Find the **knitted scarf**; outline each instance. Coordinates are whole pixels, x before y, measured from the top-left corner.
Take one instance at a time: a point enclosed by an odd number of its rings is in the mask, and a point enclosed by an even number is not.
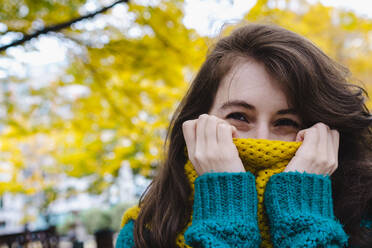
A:
[[[296,142],[278,141],[259,139],[252,139],[234,138],[233,141],[236,146],[245,169],[253,174],[256,179],[256,185],[258,200],[258,207],[257,211],[258,219],[258,224],[262,240],[261,247],[273,247],[270,237],[269,227],[269,223],[264,206],[264,193],[267,182],[272,175],[282,172],[301,144],[301,142]],[[198,175],[190,161],[188,160],[184,167],[187,178],[192,189],[191,200],[193,200],[194,194],[194,182]],[[126,211],[123,216],[121,225],[122,227],[131,220],[136,220],[140,210],[139,206],[134,206]],[[192,214],[189,222],[182,232],[178,234],[176,242],[179,247],[191,247],[185,244],[184,233],[191,224],[192,222]]]

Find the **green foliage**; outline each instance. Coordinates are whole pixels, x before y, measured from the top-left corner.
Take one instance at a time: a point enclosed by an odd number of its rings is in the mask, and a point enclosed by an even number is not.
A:
[[[74,228],[76,222],[76,218],[72,215],[68,215],[60,225],[57,225],[57,231],[59,235],[67,235],[70,230]]]
[[[275,0],[259,0],[254,8],[245,16],[245,20],[252,22],[272,23],[289,29],[306,37],[312,41],[324,51],[328,55],[340,63],[349,68],[353,75],[352,81],[356,83],[363,81],[367,86],[372,84],[372,64],[370,59],[372,55],[372,39],[371,35],[372,27],[372,20],[370,19],[361,17],[350,11],[342,10],[332,7],[326,7],[319,3],[314,4],[310,4],[303,0],[290,0],[285,7],[278,7]],[[297,9],[293,9],[293,2],[299,3]]]
[[[0,22],[1,22],[7,25],[7,30],[11,32],[19,32],[26,33],[31,31],[35,26],[35,21],[38,21],[40,24],[45,26],[53,24],[79,16],[78,9],[87,1],[83,0],[65,0],[61,1],[45,0],[17,0],[13,1],[1,0],[0,17]]]
[[[66,235],[70,229],[76,225],[77,221],[81,221],[88,233],[93,235],[97,231],[103,229],[110,229],[115,232],[119,232],[120,228],[122,216],[125,211],[131,204],[127,203],[125,204],[118,204],[114,206],[109,209],[104,210],[99,208],[94,208],[83,211],[76,215],[68,215],[65,219],[64,223],[57,226],[58,233],[62,235]]]
[[[112,221],[112,216],[111,216],[109,211],[107,211],[99,209],[92,209],[85,212],[82,215],[82,221],[88,232],[88,233],[93,234],[97,231],[103,229],[111,229]]]
[[[62,174],[75,177],[85,177],[89,176],[94,178],[87,191],[98,195],[114,182],[123,161],[128,161],[134,172],[151,178],[161,159],[165,130],[168,125],[170,116],[187,88],[188,79],[200,64],[206,52],[205,39],[198,36],[194,30],[187,29],[183,24],[182,1],[162,1],[156,6],[143,6],[132,1],[127,13],[123,13],[123,20],[132,21],[131,27],[124,27],[107,23],[104,27],[93,30],[82,27],[63,30],[60,38],[74,43],[74,47],[83,49],[83,54],[68,53],[69,64],[64,75],[44,87],[28,87],[26,94],[43,100],[25,112],[11,100],[17,95],[10,91],[6,110],[8,120],[4,121],[5,128],[2,133],[2,149],[4,156],[0,159],[14,164],[12,185],[18,185],[30,194],[51,186],[59,180],[48,180]],[[50,1],[22,2],[30,11],[25,21],[34,22],[36,16],[45,23],[57,23],[73,17],[82,6],[83,2],[75,1],[61,1],[48,13]],[[35,176],[20,177],[19,172],[23,170],[28,159],[42,159],[46,156],[52,157],[51,163],[45,165],[39,164],[31,173]],[[78,87],[87,93],[72,97],[60,93]],[[16,11],[20,3],[8,2],[8,11]],[[29,24],[23,23],[16,32],[29,32]],[[4,11],[3,18],[9,21],[13,20]],[[20,147],[22,145],[32,152],[26,154]],[[107,37],[105,44],[98,39],[102,36]],[[40,146],[32,146],[37,139]],[[132,35],[134,28],[139,35]],[[4,191],[9,190],[9,186],[4,186]],[[68,114],[60,114],[62,109]],[[44,173],[38,174],[41,169]],[[9,27],[8,22],[3,22]],[[16,14],[13,18],[19,18]],[[129,16],[135,17],[130,20]]]
[[[115,231],[120,231],[121,227],[121,223],[123,214],[128,208],[134,205],[135,204],[131,204],[127,203],[125,204],[118,204],[111,208],[110,213],[112,220],[110,228]]]

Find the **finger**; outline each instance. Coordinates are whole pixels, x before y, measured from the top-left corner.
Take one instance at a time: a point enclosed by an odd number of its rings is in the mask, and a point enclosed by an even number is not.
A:
[[[208,147],[205,147],[206,143],[205,136],[205,129],[208,116],[207,114],[203,114],[201,115],[200,115],[197,121],[196,128],[196,139],[195,152],[197,152],[203,154],[205,149]]]
[[[331,133],[333,138],[334,156],[336,160],[335,162],[336,164],[336,170],[338,166],[338,162],[339,146],[340,136],[338,131],[334,129],[330,131],[332,132]]]
[[[335,152],[336,158],[338,158],[339,144],[339,137],[340,139],[339,132],[336,130],[331,130],[332,135],[333,139],[334,150]]]
[[[321,164],[326,168],[321,168],[326,171],[326,174],[331,175],[334,169],[334,167],[330,165],[334,159],[332,151],[330,149],[333,145],[333,141],[329,138],[330,130],[329,126],[323,123],[317,123],[317,128],[319,131],[319,135],[318,158],[321,163]]]
[[[238,137],[237,131],[236,127],[232,125],[228,122],[224,120],[217,117],[217,123],[216,127],[217,126],[220,124],[226,124],[226,125],[231,127],[232,129],[232,137],[236,138],[237,137]],[[220,142],[217,134],[217,143],[219,143]]]
[[[330,129],[327,133],[328,145],[327,150],[329,161],[330,162],[332,166],[330,172],[330,176],[336,170],[335,163],[336,159],[335,157],[334,146],[333,142],[334,144],[332,133]]]
[[[297,155],[297,152],[302,153],[307,153],[307,156],[311,156],[308,151],[312,151],[316,150],[316,148],[318,141],[318,131],[313,127],[303,130],[303,142],[296,153]]]
[[[317,156],[322,165],[326,166],[328,162],[329,157],[328,150],[328,137],[329,127],[326,125],[322,123],[318,123],[314,126],[317,128],[319,137],[318,140],[318,144],[317,148],[318,154]]]
[[[213,116],[209,116],[206,121],[205,132],[205,139],[206,145],[208,149],[212,149],[217,146],[217,124],[218,120],[217,117]]]
[[[221,145],[225,144],[229,144],[233,143],[232,140],[232,133],[233,127],[232,129],[231,125],[224,123],[219,123],[219,124],[217,128],[217,132],[218,144]]]
[[[191,157],[190,155],[195,153],[195,145],[196,139],[195,141],[196,133],[196,123],[197,119],[195,120],[189,120],[184,122],[182,126],[182,129],[185,141],[187,148],[189,158]]]

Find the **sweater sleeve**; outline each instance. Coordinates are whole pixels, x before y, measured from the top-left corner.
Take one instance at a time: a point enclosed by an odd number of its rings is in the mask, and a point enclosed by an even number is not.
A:
[[[134,246],[134,241],[133,234],[134,224],[133,220],[130,220],[127,224],[126,223],[122,229],[121,229],[119,234],[117,238],[115,248],[133,248]]]
[[[325,247],[329,248],[334,247],[344,247],[348,241],[348,236],[344,231],[341,223],[334,217],[331,188],[331,181],[329,177],[315,174],[295,172],[277,173],[271,177],[266,187],[264,199],[267,214],[270,221],[270,231],[274,247]]]
[[[185,238],[186,244],[192,247],[200,247],[205,248],[214,247],[218,248],[241,247],[258,247],[261,241],[258,227],[257,212],[257,194],[255,186],[255,177],[249,172],[232,173],[224,172],[222,173],[206,173],[198,177],[195,181],[195,192],[193,208],[192,223],[187,229],[185,233]]]

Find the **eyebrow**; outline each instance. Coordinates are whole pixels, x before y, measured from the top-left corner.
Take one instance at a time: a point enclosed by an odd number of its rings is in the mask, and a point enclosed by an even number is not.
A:
[[[235,100],[233,101],[229,101],[224,103],[220,108],[221,110],[224,109],[236,106],[242,107],[251,110],[255,110],[255,107],[252,105],[247,103],[247,102],[240,100]],[[288,114],[292,114],[296,115],[297,113],[295,109],[291,108],[292,109],[284,109],[277,111],[276,115],[277,114],[281,115]]]

